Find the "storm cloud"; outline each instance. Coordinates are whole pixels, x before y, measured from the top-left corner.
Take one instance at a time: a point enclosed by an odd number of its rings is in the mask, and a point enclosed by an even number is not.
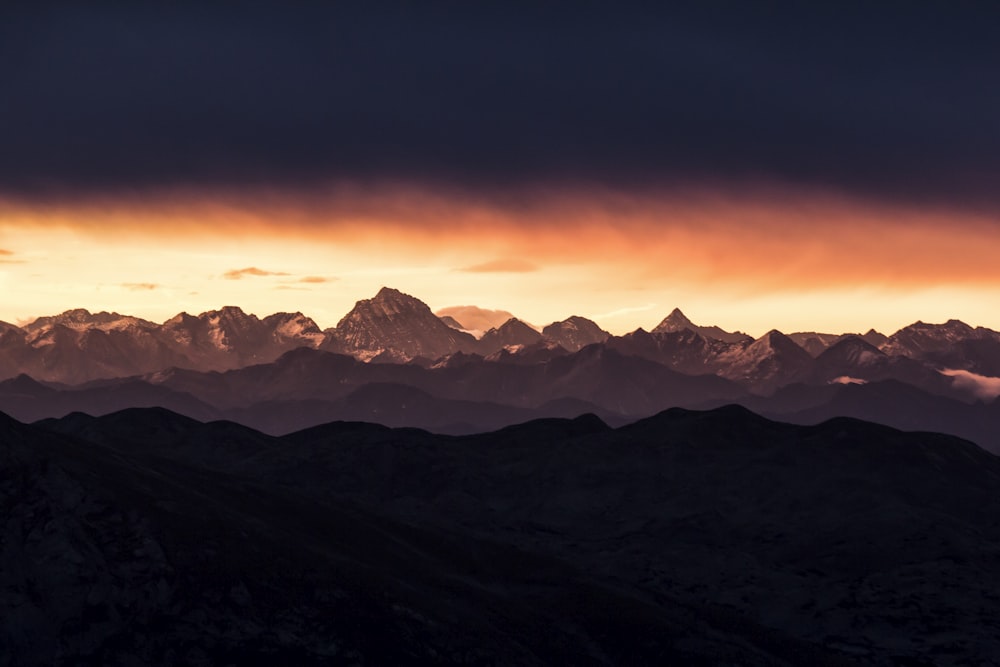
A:
[[[917,5],[847,3],[820,7],[775,3],[701,3],[667,9],[603,4],[543,9],[518,4],[349,7],[172,4],[155,8],[117,3],[106,6],[25,7],[0,10],[0,146],[0,193],[8,197],[34,199],[178,187],[319,187],[338,182],[396,182],[486,190],[550,183],[566,185],[596,183],[615,188],[682,188],[693,184],[763,183],[829,189],[867,197],[994,209],[1000,201],[1000,87],[995,86],[1000,50],[994,31],[1000,10],[982,3]]]

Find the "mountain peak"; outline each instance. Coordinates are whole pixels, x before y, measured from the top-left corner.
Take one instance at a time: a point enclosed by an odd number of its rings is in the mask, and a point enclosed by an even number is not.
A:
[[[555,322],[543,328],[542,333],[544,337],[571,352],[575,352],[591,344],[605,342],[611,335],[602,329],[593,321],[580,316],[574,315],[560,322]]]
[[[151,326],[152,323],[134,317],[122,315],[116,312],[103,311],[95,313],[83,308],[78,308],[65,311],[57,315],[41,317],[24,326],[23,330],[33,334],[52,326],[60,325],[81,331],[85,329],[94,328],[108,329],[126,325],[130,323],[140,324],[144,326]]]
[[[752,338],[740,332],[728,332],[717,326],[702,326],[696,325],[678,308],[674,308],[669,315],[665,318],[652,330],[653,334],[673,333],[685,330],[689,330],[707,338],[718,340],[729,343],[739,343],[750,342]]]
[[[422,301],[412,296],[390,287],[382,287],[373,298],[357,302],[354,309],[363,308],[370,308],[378,311],[385,316],[390,316],[402,313],[415,313],[415,312],[432,314],[429,307]]]
[[[435,359],[458,350],[471,351],[475,344],[475,339],[469,334],[453,329],[439,319],[423,301],[392,288],[382,287],[375,297],[357,302],[352,310],[340,320],[335,330],[335,337],[349,350],[353,350],[359,358],[368,360],[386,351],[408,358],[422,357]]]
[[[684,314],[679,308],[674,308],[667,317],[662,320],[653,331],[659,333],[679,331],[686,329],[696,330],[697,326],[688,318]]]
[[[486,332],[480,340],[479,345],[482,351],[488,355],[502,348],[510,346],[525,346],[534,344],[542,339],[542,335],[533,328],[516,318],[512,317],[505,322],[499,327],[493,328]]]
[[[383,286],[370,301],[377,302],[396,302],[419,301],[419,300],[412,296],[404,293],[394,288]]]
[[[692,323],[677,306],[669,314],[666,319],[679,322]]]

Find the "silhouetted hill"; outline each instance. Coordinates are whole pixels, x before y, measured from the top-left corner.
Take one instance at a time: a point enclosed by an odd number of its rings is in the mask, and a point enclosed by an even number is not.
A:
[[[131,410],[97,418],[77,414],[27,427],[0,415],[0,498],[9,527],[0,548],[0,635],[15,664],[165,664],[184,662],[329,664],[343,660],[383,664],[701,664],[705,665],[988,664],[998,652],[1000,554],[1000,460],[965,441],[937,434],[904,432],[843,417],[807,427],[776,423],[735,405],[704,412],[674,409],[614,430],[592,415],[570,420],[544,419],[474,436],[454,437],[340,421],[275,439],[225,421],[204,424],[158,409]]]

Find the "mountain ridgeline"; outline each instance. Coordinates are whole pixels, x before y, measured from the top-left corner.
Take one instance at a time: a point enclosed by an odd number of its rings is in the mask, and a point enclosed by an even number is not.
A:
[[[182,313],[161,324],[123,315],[73,310],[19,327],[0,322],[0,409],[25,421],[60,416],[75,410],[97,415],[129,407],[163,406],[198,419],[231,419],[276,435],[338,419],[373,421],[390,426],[414,426],[444,433],[473,433],[541,417],[568,417],[591,411],[612,424],[624,424],[671,407],[708,408],[734,402],[775,418],[806,423],[842,415],[864,418],[901,428],[953,433],[1000,452],[1000,333],[954,320],[937,325],[918,322],[887,336],[871,330],[863,335],[771,331],[758,338],[712,326],[697,326],[676,308],[654,328],[614,337],[586,318],[574,316],[538,329],[514,317],[485,331],[466,330],[455,316],[438,317],[419,299],[385,287],[372,298],[359,301],[334,328],[323,330],[302,313],[278,313],[261,319],[232,306],[194,316]]]
[[[844,418],[806,427],[772,422],[734,405],[710,411],[673,410],[615,429],[594,415],[535,421],[461,438],[352,422],[332,423],[276,438],[228,421],[200,422],[160,408],[127,410],[97,417],[77,413],[25,426],[0,414],[0,501],[7,527],[0,545],[0,653],[11,665],[346,664],[441,665],[944,665],[993,664],[1000,651],[1000,522],[1000,460],[967,442],[944,435],[910,433]]]

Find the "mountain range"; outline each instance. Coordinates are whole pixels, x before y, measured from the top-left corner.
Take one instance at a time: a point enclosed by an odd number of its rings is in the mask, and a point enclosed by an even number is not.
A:
[[[132,409],[97,417],[76,413],[28,425],[0,415],[0,501],[4,531],[0,546],[0,655],[11,665],[341,664],[452,665],[993,665],[1000,652],[1000,522],[1000,460],[967,442],[944,435],[909,433],[842,417],[809,427],[772,422],[734,405],[708,411],[670,410],[615,429],[594,415],[532,421],[493,432],[458,437],[352,422],[330,423],[276,438],[229,421],[201,422],[160,408]]]
[[[716,327],[695,325],[677,308],[653,328],[614,337],[579,315],[537,329],[514,317],[476,336],[453,316],[439,317],[419,299],[385,287],[372,298],[361,301],[332,328],[324,331],[302,313],[279,313],[261,319],[232,306],[194,316],[182,313],[160,325],[123,314],[74,310],[19,326],[0,324],[0,406],[0,410],[28,421],[80,411],[98,415],[130,407],[166,407],[197,419],[230,419],[276,435],[339,419],[424,428],[441,433],[474,433],[540,417],[568,417],[591,411],[611,424],[624,424],[671,407],[706,408],[736,402],[768,416],[805,424],[836,416],[855,416],[902,428],[943,431],[967,438],[992,451],[1000,451],[1000,333],[953,320],[937,325],[918,322],[887,336],[873,331],[863,334],[784,333],[773,330],[758,338]]]

